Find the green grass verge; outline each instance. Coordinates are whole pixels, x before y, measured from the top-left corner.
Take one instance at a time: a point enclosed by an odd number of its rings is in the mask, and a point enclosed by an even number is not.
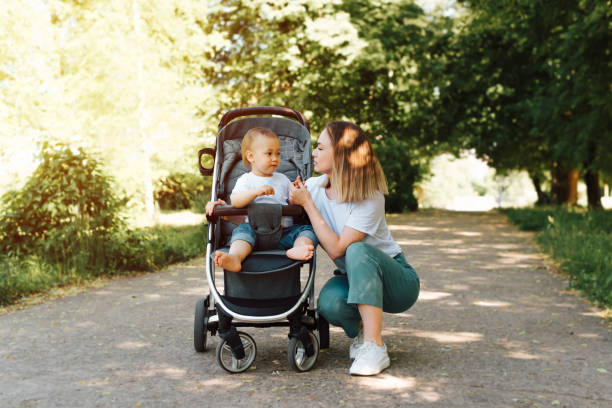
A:
[[[523,230],[536,231],[536,240],[553,258],[569,276],[571,286],[580,290],[590,299],[600,306],[612,307],[612,211],[606,210],[596,210],[588,211],[583,209],[569,210],[561,208],[547,207],[545,208],[517,209],[506,209],[502,210],[508,217],[510,221]]]
[[[84,282],[99,276],[107,276],[124,274],[133,271],[147,271],[156,270],[173,263],[185,261],[204,253],[207,230],[207,225],[200,226],[159,227],[123,232],[112,237],[103,239],[96,238],[78,243],[79,249],[76,256],[58,261],[52,261],[39,255],[29,255],[23,258],[9,257],[0,255],[0,305],[10,305],[25,296],[46,291],[64,285]]]

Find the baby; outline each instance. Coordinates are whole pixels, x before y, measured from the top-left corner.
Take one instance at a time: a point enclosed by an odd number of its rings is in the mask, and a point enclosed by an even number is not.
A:
[[[246,167],[252,169],[237,180],[230,197],[233,208],[241,208],[246,207],[252,202],[277,203],[286,205],[288,201],[290,180],[283,174],[275,172],[281,162],[279,137],[269,129],[261,127],[257,127],[249,130],[244,136],[241,146],[242,159]],[[316,237],[311,225],[293,225],[292,217],[283,217],[281,222],[283,229],[279,247],[286,250],[286,257],[297,260],[307,260],[313,257]],[[214,261],[217,266],[230,271],[237,272],[241,270],[242,261],[252,252],[255,245],[256,235],[249,222],[243,222],[233,230],[228,254],[221,251],[216,251]],[[226,205],[223,199],[207,203],[206,214],[211,215],[216,205]]]

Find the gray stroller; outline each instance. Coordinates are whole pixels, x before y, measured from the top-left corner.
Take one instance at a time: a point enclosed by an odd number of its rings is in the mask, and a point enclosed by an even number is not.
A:
[[[238,209],[229,206],[217,206],[209,220],[208,239],[206,250],[206,275],[209,286],[209,295],[197,301],[195,308],[194,331],[194,347],[197,352],[206,352],[208,332],[212,336],[219,334],[220,340],[216,348],[217,362],[229,373],[239,373],[248,369],[255,360],[257,351],[254,339],[248,334],[236,329],[242,327],[262,327],[289,326],[287,357],[290,365],[296,372],[309,371],[316,363],[320,349],[329,348],[329,323],[315,311],[314,303],[315,257],[307,261],[297,261],[287,258],[284,250],[256,248],[242,264],[242,270],[237,273],[224,270],[223,294],[219,291],[215,282],[214,254],[218,250],[227,250],[227,243],[235,225],[221,217],[266,212],[265,206],[278,206],[269,210],[278,212],[277,220],[280,224],[280,216],[293,216],[296,224],[309,222],[301,207],[288,205],[252,204],[247,208]],[[199,166],[202,176],[212,176],[211,200],[222,199],[229,203],[230,193],[238,178],[248,171],[241,159],[240,146],[244,134],[253,127],[268,127],[277,134],[281,142],[281,163],[277,171],[283,173],[293,182],[299,175],[304,181],[312,175],[311,141],[308,122],[300,112],[285,107],[251,107],[230,110],[221,119],[215,147],[199,150]],[[201,160],[208,155],[214,158],[213,168],[205,168]],[[301,277],[303,268],[308,270],[306,281],[302,286]],[[257,235],[273,230],[278,226],[258,230]]]

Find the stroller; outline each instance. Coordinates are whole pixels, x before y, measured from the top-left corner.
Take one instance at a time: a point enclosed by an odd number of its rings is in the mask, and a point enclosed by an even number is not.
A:
[[[235,225],[221,217],[228,216],[245,215],[254,208],[271,205],[251,203],[248,208],[237,209],[230,206],[217,206],[209,220],[208,239],[206,253],[206,275],[209,286],[209,294],[196,302],[194,324],[194,347],[197,352],[204,352],[207,348],[207,334],[219,334],[220,340],[216,348],[217,361],[223,369],[231,373],[239,373],[248,369],[255,360],[257,351],[254,339],[249,334],[235,329],[242,327],[262,327],[289,326],[287,357],[291,368],[299,372],[309,371],[316,363],[320,349],[329,348],[329,323],[315,311],[314,302],[315,255],[309,261],[297,261],[287,258],[284,250],[256,248],[242,263],[242,270],[237,273],[224,270],[223,295],[219,292],[215,280],[214,254],[218,250],[227,251],[227,244]],[[283,173],[293,182],[299,174],[303,181],[311,176],[313,167],[310,149],[311,142],[308,122],[301,113],[288,108],[263,106],[229,110],[221,119],[216,140],[216,148],[206,148],[198,151],[199,166],[202,176],[213,176],[211,200],[223,199],[228,202],[233,187],[240,176],[248,171],[241,159],[240,146],[244,134],[253,127],[267,127],[277,134],[281,142],[281,163],[277,171]],[[293,216],[296,223],[309,223],[301,206],[272,204],[277,212],[279,224],[281,211],[283,216]],[[204,168],[202,158],[207,155],[214,157],[213,168]],[[301,269],[308,269],[308,277],[302,289]],[[264,228],[257,232],[259,242],[260,232],[265,235]]]

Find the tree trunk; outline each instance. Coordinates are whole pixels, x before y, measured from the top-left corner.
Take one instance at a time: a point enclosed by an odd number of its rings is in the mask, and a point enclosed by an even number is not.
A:
[[[567,202],[568,196],[567,184],[568,172],[565,168],[557,163],[554,163],[551,172],[551,199],[554,204],[562,204]]]
[[[550,194],[543,191],[541,185],[541,180],[539,175],[535,175],[529,174],[530,178],[533,184],[537,194],[537,200],[535,204],[538,206],[547,205],[551,203]]]
[[[578,172],[574,169],[570,169],[563,165],[558,163],[554,163],[553,168],[551,172],[552,176],[551,194],[552,202],[556,204],[576,205],[577,201],[577,188]]]
[[[602,208],[601,197],[601,193],[599,183],[599,174],[597,170],[593,168],[593,163],[595,162],[597,153],[595,144],[591,142],[588,146],[587,154],[587,158],[584,164],[585,173],[584,180],[587,187],[587,196],[589,208],[597,209]]]
[[[587,192],[588,204],[589,208],[598,209],[602,208],[601,197],[601,192],[599,184],[599,175],[597,171],[587,170],[585,174],[584,179],[587,188]]]
[[[567,206],[577,206],[578,196],[577,186],[579,178],[579,171],[576,169],[569,170],[567,182],[568,188],[568,195]]]
[[[147,217],[148,225],[153,225],[155,216],[154,193],[150,162],[151,156],[150,140],[148,140],[146,132],[148,123],[145,104],[146,98],[143,80],[143,60],[141,51],[137,49],[138,55],[137,70],[138,102],[139,127],[138,130],[139,139],[141,140],[144,175],[143,173],[145,207]],[[133,0],[132,4],[133,12],[133,21],[136,40],[140,43],[141,37],[141,19],[139,5],[139,0]]]

